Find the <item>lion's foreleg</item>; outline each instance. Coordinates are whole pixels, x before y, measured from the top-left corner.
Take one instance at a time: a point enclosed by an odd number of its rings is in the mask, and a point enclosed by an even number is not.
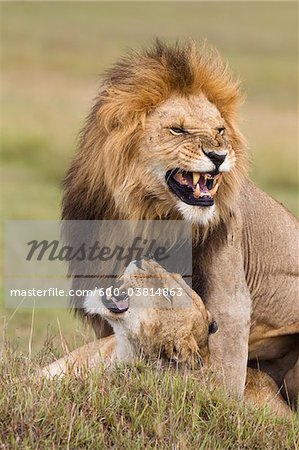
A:
[[[204,301],[213,318],[218,324],[219,332],[210,336],[209,345],[211,364],[216,376],[223,382],[228,393],[242,397],[244,392],[246,376],[251,307],[251,299],[245,278],[240,240],[237,241],[237,232],[231,234],[214,255],[209,255],[212,259],[207,269],[207,292]]]
[[[242,397],[244,392],[246,375],[248,352],[249,325],[250,319],[250,309],[243,305],[248,303],[248,299],[238,295],[237,298],[226,298],[231,303],[227,307],[219,308],[219,303],[213,309],[213,298],[210,298],[208,305],[209,310],[212,311],[212,315],[218,324],[218,331],[215,335],[211,335],[209,339],[209,344],[211,367],[216,376],[223,384],[228,393]]]

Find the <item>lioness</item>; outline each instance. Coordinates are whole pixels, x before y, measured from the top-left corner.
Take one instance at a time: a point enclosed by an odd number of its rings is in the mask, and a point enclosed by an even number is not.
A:
[[[212,364],[230,392],[242,396],[245,385],[247,362],[270,374],[280,387],[286,381],[289,394],[293,400],[298,393],[299,381],[294,368],[299,358],[298,231],[297,220],[282,206],[253,184],[247,176],[247,145],[238,128],[236,114],[242,95],[238,85],[216,51],[206,48],[197,49],[195,44],[168,46],[157,41],[155,46],[138,53],[132,53],[123,58],[106,73],[99,94],[83,128],[78,152],[66,176],[62,216],[64,220],[132,219],[136,220],[151,219],[159,220],[184,219],[194,224],[193,287],[203,300],[219,325],[219,332],[210,338],[210,355]],[[107,336],[113,332],[111,325],[98,314],[89,318],[98,337]],[[92,288],[92,280],[74,278],[74,289]],[[78,297],[72,306],[83,312],[84,297]],[[70,237],[70,244],[76,240],[76,235]]]
[[[99,315],[110,323],[116,335],[100,339],[93,343],[82,347],[47,367],[43,368],[43,375],[49,377],[60,376],[68,372],[78,373],[84,368],[95,369],[103,362],[107,365],[117,362],[124,362],[133,361],[140,356],[153,361],[159,361],[164,368],[174,366],[179,369],[189,369],[200,377],[202,369],[206,369],[206,375],[209,376],[209,350],[208,346],[209,336],[217,331],[218,327],[205,307],[201,299],[184,281],[180,275],[167,273],[160,265],[153,261],[144,259],[137,264],[135,260],[127,268],[122,278],[122,290],[138,288],[147,288],[147,292],[160,286],[161,295],[149,296],[141,296],[133,295],[120,300],[98,296],[89,296],[85,302],[85,310],[87,314]],[[245,398],[256,405],[267,405],[276,413],[280,415],[290,415],[290,410],[280,394],[277,384],[266,374],[253,369],[248,369],[245,394]],[[176,292],[178,286],[183,289],[183,297],[178,297],[167,292]],[[163,288],[166,293],[162,296]]]

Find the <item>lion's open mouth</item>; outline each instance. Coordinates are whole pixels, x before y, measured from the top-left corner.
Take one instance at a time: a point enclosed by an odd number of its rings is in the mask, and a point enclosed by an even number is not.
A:
[[[212,206],[214,203],[214,196],[218,189],[221,178],[221,173],[211,173],[189,172],[178,168],[167,171],[166,176],[166,181],[171,191],[175,193],[180,200],[187,204],[195,206]]]
[[[101,299],[104,306],[111,312],[116,314],[120,314],[125,312],[129,309],[129,305],[128,296],[124,293],[120,293],[120,294],[117,298],[113,296],[109,296],[103,295]]]

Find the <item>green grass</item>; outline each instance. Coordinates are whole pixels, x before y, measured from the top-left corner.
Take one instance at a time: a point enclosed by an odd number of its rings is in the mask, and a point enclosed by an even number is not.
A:
[[[298,215],[297,112],[297,73],[296,69],[297,7],[296,2],[200,2],[163,3],[43,2],[1,2],[1,133],[2,217],[12,219],[58,219],[60,215],[61,181],[76,146],[77,135],[97,90],[101,73],[129,47],[136,48],[148,44],[157,36],[172,41],[190,36],[198,41],[205,37],[220,50],[243,81],[248,100],[241,112],[241,128],[250,142],[252,164],[251,175],[257,184],[287,206],[294,214]],[[139,372],[137,368],[124,369],[114,373],[93,375],[84,380],[66,380],[61,383],[37,385],[31,377],[15,378],[14,372],[26,375],[30,357],[32,366],[44,364],[44,358],[53,359],[61,354],[59,327],[71,349],[91,339],[92,334],[65,310],[36,310],[33,319],[31,310],[11,310],[2,306],[0,333],[15,345],[15,353],[2,359],[0,418],[1,434],[6,443],[4,448],[66,448],[69,440],[69,448],[143,448],[267,448],[295,448],[292,427],[267,417],[264,413],[240,410],[234,405],[225,405],[217,396],[205,397],[206,393],[197,389],[195,381],[189,380],[186,385],[184,380],[144,368]]]
[[[220,391],[211,391],[203,386],[195,377],[183,375],[170,370],[160,371],[148,363],[141,362],[132,366],[121,366],[112,371],[99,368],[97,373],[86,373],[80,378],[67,377],[60,381],[37,381],[34,371],[52,357],[52,353],[47,347],[31,361],[27,356],[10,351],[5,354],[0,366],[0,387],[2,393],[0,399],[0,435],[5,443],[4,448],[30,449],[35,448],[104,449],[108,448],[135,449],[202,449],[206,450],[239,449],[258,450],[262,448],[276,450],[298,448],[299,419],[295,413],[292,421],[272,416],[266,407],[262,409],[254,409],[226,399]]]

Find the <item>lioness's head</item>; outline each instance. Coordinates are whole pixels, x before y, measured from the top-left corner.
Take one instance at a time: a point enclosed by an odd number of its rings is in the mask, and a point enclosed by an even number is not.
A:
[[[217,325],[203,303],[200,297],[188,286],[180,275],[168,273],[157,263],[152,260],[143,259],[131,262],[121,278],[122,284],[117,290],[118,296],[114,296],[114,289],[109,297],[98,294],[85,298],[84,309],[87,314],[99,315],[110,323],[115,333],[118,345],[122,352],[123,358],[127,360],[127,355],[137,356],[141,354],[147,358],[158,359],[168,362],[174,362],[180,366],[189,365],[193,367],[209,362],[208,342],[209,334],[217,331]]]
[[[198,51],[194,43],[170,47],[158,42],[153,48],[128,55],[121,60],[107,73],[97,100],[83,130],[79,152],[67,176],[63,216],[67,219],[95,219],[110,218],[133,219],[172,219],[183,218],[202,225],[207,225],[225,217],[234,206],[240,183],[245,175],[246,159],[246,144],[236,125],[236,111],[242,97],[238,86],[215,50],[203,47]]]

